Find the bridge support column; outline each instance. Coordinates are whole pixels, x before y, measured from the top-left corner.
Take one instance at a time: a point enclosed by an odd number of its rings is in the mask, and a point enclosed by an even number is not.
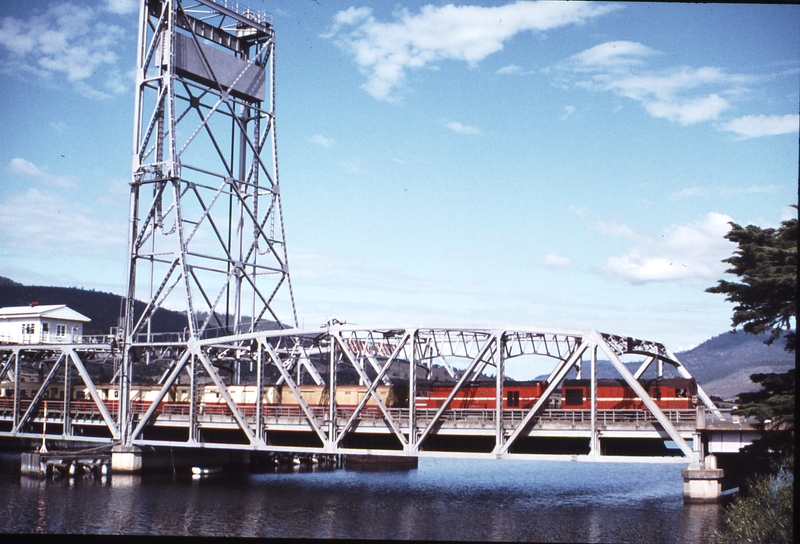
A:
[[[720,500],[722,490],[721,482],[724,472],[722,469],[718,469],[716,457],[712,455],[706,456],[704,465],[699,463],[692,463],[689,468],[681,471],[684,481],[684,503],[714,503]]]
[[[126,446],[120,445],[112,448],[111,453],[111,464],[112,472],[117,473],[136,473],[142,471],[142,453],[141,449],[135,446]]]

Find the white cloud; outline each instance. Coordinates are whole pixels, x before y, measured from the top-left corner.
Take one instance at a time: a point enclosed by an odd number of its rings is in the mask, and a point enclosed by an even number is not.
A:
[[[459,122],[454,121],[446,123],[447,128],[457,133],[462,134],[475,135],[483,133],[479,128],[462,124]]]
[[[512,64],[499,68],[496,73],[500,75],[514,75],[522,73],[522,68],[516,65]]]
[[[123,222],[117,225],[111,225],[96,218],[96,213],[91,206],[67,199],[55,194],[32,188],[23,193],[12,195],[0,203],[0,243],[3,247],[58,255],[66,251],[82,254],[104,255],[109,252],[117,252],[122,256],[126,247],[125,226]]]
[[[544,262],[546,266],[550,268],[555,268],[560,269],[569,268],[572,266],[572,262],[568,257],[561,256],[554,254],[549,254],[545,256]]]
[[[311,137],[310,141],[323,147],[328,148],[332,147],[336,143],[334,139],[326,137],[319,134],[317,134]]]
[[[595,230],[607,236],[632,240],[640,239],[642,235],[624,223],[601,220],[595,222],[590,226]]]
[[[794,114],[782,115],[784,116],[774,115],[767,116],[765,115],[751,115],[740,117],[726,123],[720,127],[724,130],[734,132],[745,138],[797,133],[799,129],[800,121],[800,115]]]
[[[352,174],[362,174],[364,171],[361,159],[347,159],[349,160],[340,161],[339,164],[347,173]]]
[[[495,7],[445,5],[440,7],[429,5],[422,7],[418,14],[411,14],[405,9],[395,12],[395,22],[383,23],[375,19],[370,8],[351,8],[336,14],[330,31],[325,36],[351,55],[368,80],[362,87],[378,100],[395,101],[393,93],[404,81],[407,70],[433,65],[443,60],[460,60],[473,65],[503,48],[505,42],[524,31],[544,31],[571,24],[578,24],[617,9],[618,6],[577,2],[537,2],[519,1],[514,3]]]
[[[627,225],[618,221],[599,219],[601,220],[594,219],[593,213],[589,208],[570,205],[567,209],[585,223],[587,227],[608,237],[626,239],[635,241],[641,238],[642,235]]]
[[[629,69],[633,66],[638,66],[644,64],[642,57],[655,55],[659,52],[639,43],[626,41],[616,41],[600,44],[575,55],[566,60],[575,71],[593,71],[621,67]]]
[[[748,87],[757,81],[757,77],[727,72],[720,68],[707,66],[698,68],[683,66],[657,68],[651,67],[651,62],[662,57],[661,53],[640,43],[624,41],[614,41],[601,44],[571,56],[555,66],[555,83],[562,87],[574,86],[596,91],[607,91],[640,103],[651,116],[686,125],[720,120],[724,113],[732,109],[734,100],[750,91]],[[798,115],[780,116],[745,116],[720,125],[722,129],[735,132],[745,137],[751,137],[798,132]]]
[[[140,0],[106,0],[106,10],[112,13],[122,15],[134,13],[138,12]]]
[[[748,187],[715,186],[701,187],[696,186],[684,188],[670,195],[670,200],[676,201],[691,198],[700,198],[710,196],[733,195],[771,193],[781,188],[775,185],[753,185]]]
[[[656,241],[643,236],[636,242],[637,246],[624,255],[609,257],[601,272],[606,275],[627,281],[635,284],[656,281],[689,280],[711,280],[721,277],[726,267],[722,260],[731,256],[735,248],[732,243],[724,238],[730,228],[731,217],[711,211],[703,220],[683,225],[674,225],[666,229],[660,239]]]
[[[675,192],[670,195],[670,200],[681,200],[689,198],[704,197],[708,195],[712,189],[709,187],[699,187],[696,186],[684,188],[679,191]]]
[[[569,105],[564,107],[565,113],[560,118],[561,120],[565,120],[569,118],[573,115],[576,110],[576,106]]]
[[[96,11],[89,7],[76,6],[70,3],[52,4],[45,12],[25,20],[9,17],[0,18],[0,50],[5,49],[8,53],[0,62],[4,72],[34,73],[44,78],[65,77],[77,92],[89,98],[106,98],[111,95],[97,88],[104,86],[113,93],[124,92],[124,88],[113,83],[116,68],[117,56],[114,50],[126,33],[121,27],[98,21]],[[94,82],[96,76],[102,83]],[[107,82],[108,73],[113,74]]]
[[[709,96],[686,100],[674,100],[659,102],[645,102],[645,108],[652,116],[678,122],[683,125],[695,124],[699,122],[717,119],[721,113],[730,107],[730,102],[714,93]]]
[[[22,178],[61,188],[74,188],[77,184],[76,178],[72,176],[58,176],[41,169],[32,163],[22,158],[12,158],[7,166],[6,170],[9,175],[13,177]]]

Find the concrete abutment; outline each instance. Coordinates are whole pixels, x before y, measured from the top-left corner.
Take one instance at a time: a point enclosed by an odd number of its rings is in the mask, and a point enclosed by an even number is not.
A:
[[[702,503],[715,503],[720,501],[722,494],[722,478],[724,474],[723,470],[717,468],[716,456],[711,455],[706,456],[703,464],[699,463],[693,463],[688,468],[681,471],[684,481],[684,502],[693,504]]]

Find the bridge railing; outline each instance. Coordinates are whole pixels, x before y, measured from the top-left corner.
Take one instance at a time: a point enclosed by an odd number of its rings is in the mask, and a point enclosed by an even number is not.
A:
[[[495,426],[496,411],[489,409],[454,409],[443,412],[439,420],[442,425],[480,427]],[[624,423],[649,424],[658,422],[653,414],[645,410],[597,410],[597,425],[606,425]],[[546,409],[534,419],[534,424],[550,422],[568,424],[590,424],[592,412],[585,410]],[[307,417],[300,406],[264,405],[261,412],[265,422],[277,424],[283,423],[302,422]],[[226,403],[202,403],[197,406],[197,415],[202,422],[227,420],[233,421],[233,414]],[[101,419],[101,414],[92,400],[73,400],[70,404],[70,417],[74,419]],[[160,405],[157,412],[163,420],[184,420],[190,417],[190,407],[188,403],[175,403],[165,402]],[[382,425],[385,419],[383,412],[376,406],[365,406],[357,418],[364,425]],[[696,422],[696,410],[665,410],[664,413],[671,422],[688,424]],[[527,414],[527,410],[503,410],[503,428],[513,428],[520,424]],[[418,426],[426,426],[434,419],[437,409],[416,409],[415,418]],[[409,417],[409,408],[391,408],[388,413],[399,425],[407,425]],[[63,414],[64,401],[47,400],[48,419],[58,418]],[[1,397],[0,402],[0,418],[9,419],[13,418],[13,398]],[[318,424],[328,423],[329,407],[311,406],[310,411]],[[351,406],[335,410],[336,424],[342,424],[351,418],[355,410]],[[255,422],[257,407],[251,404],[238,406],[241,413],[248,421]],[[143,415],[151,407],[149,402],[133,402],[131,411],[135,415]],[[20,399],[19,408],[22,413],[31,405],[31,399]],[[106,406],[113,414],[116,410],[116,401],[107,401]]]

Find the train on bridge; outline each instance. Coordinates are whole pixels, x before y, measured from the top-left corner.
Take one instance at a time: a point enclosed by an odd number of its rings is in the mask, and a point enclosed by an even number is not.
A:
[[[697,385],[694,379],[671,378],[639,380],[640,384],[662,410],[691,410],[698,406]],[[630,385],[621,379],[598,379],[597,384],[597,410],[647,410],[646,405]],[[494,381],[464,383],[451,400],[448,409],[496,409],[496,385]],[[506,381],[503,385],[502,409],[530,410],[546,391],[548,384],[544,381]],[[585,380],[565,380],[549,400],[546,408],[566,410],[587,410],[591,408],[591,382]],[[418,409],[440,409],[454,389],[455,382],[424,382],[417,383],[414,405]],[[261,403],[266,406],[300,406],[297,397],[287,384],[262,386]],[[376,387],[376,394],[387,408],[409,408],[409,385],[381,385]],[[367,386],[351,385],[337,385],[335,403],[338,408],[356,408],[368,392]],[[313,407],[327,407],[330,403],[330,388],[326,385],[297,385],[298,390],[306,404]],[[147,409],[163,387],[156,384],[132,385],[131,400],[134,409]],[[235,403],[243,407],[256,405],[258,388],[254,385],[226,385],[228,392]],[[198,407],[224,406],[225,402],[215,384],[198,387]],[[188,405],[190,401],[190,385],[172,385],[162,400],[163,405]],[[95,388],[104,403],[111,408],[116,407],[119,391],[115,384],[97,384]],[[69,397],[76,407],[92,403],[88,386],[81,383],[72,386]],[[13,403],[15,388],[14,382],[2,382],[0,386],[0,407],[10,408]],[[19,382],[19,396],[22,401],[33,399],[41,388],[41,383]],[[64,401],[64,384],[51,384],[42,395],[42,399]],[[371,408],[379,406],[373,395],[364,405]]]

